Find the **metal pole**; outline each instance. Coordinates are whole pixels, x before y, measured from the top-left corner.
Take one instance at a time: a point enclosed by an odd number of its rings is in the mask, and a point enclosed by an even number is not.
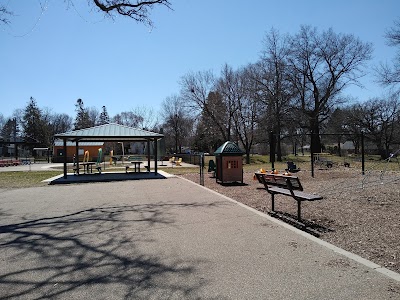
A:
[[[155,162],[154,171],[154,175],[157,175],[157,171],[158,171],[157,167],[158,157],[158,140],[156,139],[154,139],[154,146],[155,144],[154,151],[154,164]],[[150,164],[148,165],[149,167],[149,172],[150,170]]]
[[[313,142],[313,131],[311,131],[311,135],[310,148],[311,164],[311,174],[314,179],[314,159]]]
[[[64,155],[63,159],[64,175],[64,179],[67,179],[67,142],[65,138],[63,140],[63,155]]]
[[[76,174],[79,175],[79,149],[78,140],[76,140],[76,150],[75,148],[76,154]],[[85,172],[85,169],[84,170]]]
[[[275,139],[273,131],[271,131],[270,134],[269,138],[270,140],[270,158],[271,166],[272,170],[274,170],[275,154]]]
[[[204,153],[201,153],[200,156],[200,164],[199,162],[200,168],[200,185],[204,186],[204,171],[203,167],[204,163]]]
[[[122,166],[124,163],[124,142],[121,142],[122,148]]]
[[[362,175],[365,175],[365,156],[364,139],[364,134],[365,133],[361,132],[361,144],[362,160]]]

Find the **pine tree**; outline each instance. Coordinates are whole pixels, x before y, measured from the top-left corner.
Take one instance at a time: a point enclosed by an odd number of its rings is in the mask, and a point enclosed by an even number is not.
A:
[[[110,123],[110,119],[106,108],[105,106],[102,106],[102,110],[99,117],[98,125],[110,124],[108,123]]]
[[[0,134],[3,138],[4,140],[9,141],[13,141],[15,140],[17,135],[18,135],[18,131],[19,131],[17,122],[15,118],[11,119],[8,119],[5,123],[2,129]]]
[[[79,98],[77,101],[77,103],[75,105],[77,113],[75,120],[74,127],[75,130],[83,129],[86,128],[91,127],[89,114],[87,109],[84,106],[83,100]]]
[[[24,108],[24,113],[22,118],[23,136],[26,141],[32,141],[44,144],[46,140],[46,136],[47,130],[44,121],[42,117],[42,113],[37,104],[35,98],[31,97],[29,102],[25,109]]]

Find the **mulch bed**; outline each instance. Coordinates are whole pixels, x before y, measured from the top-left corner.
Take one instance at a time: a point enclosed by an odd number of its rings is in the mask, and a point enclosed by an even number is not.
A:
[[[376,263],[400,274],[400,172],[372,172],[362,176],[359,170],[348,168],[335,168],[326,170],[316,170],[314,179],[311,177],[311,173],[307,171],[301,171],[295,174],[299,177],[305,192],[319,194],[325,198],[320,201],[302,203],[302,217],[306,224],[320,235],[321,239]],[[210,174],[205,174],[204,185],[211,189],[265,213],[270,212],[271,206],[270,195],[263,189],[263,185],[253,179],[253,173],[244,172],[244,185],[238,184],[218,184]],[[297,213],[297,204],[292,198],[278,195],[275,202],[275,209],[285,215],[295,217]],[[199,184],[199,174],[184,174],[180,176],[195,182]]]

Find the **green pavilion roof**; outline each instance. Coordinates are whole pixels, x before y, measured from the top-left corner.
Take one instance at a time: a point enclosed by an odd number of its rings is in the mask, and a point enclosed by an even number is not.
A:
[[[136,141],[157,140],[163,138],[165,135],[157,133],[140,129],[122,125],[114,123],[109,124],[101,125],[89,128],[71,131],[55,135],[55,139],[65,139],[71,141]]]
[[[223,155],[230,156],[230,155],[234,156],[238,155],[242,155],[245,153],[234,143],[229,141],[227,142],[226,142],[217,149],[214,153],[214,155]]]

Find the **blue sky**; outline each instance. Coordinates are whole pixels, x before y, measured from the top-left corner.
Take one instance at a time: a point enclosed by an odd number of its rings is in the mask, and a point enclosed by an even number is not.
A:
[[[274,27],[282,33],[297,33],[301,25],[317,26],[321,31],[332,27],[335,32],[354,34],[363,41],[374,43],[374,59],[370,64],[369,75],[362,79],[366,89],[351,87],[344,92],[362,101],[384,94],[384,90],[375,83],[371,67],[381,61],[391,61],[396,50],[385,45],[384,32],[400,15],[400,0],[338,0],[334,1],[314,0],[247,0],[171,0],[173,11],[163,7],[156,7],[151,14],[155,27],[151,29],[128,18],[118,17],[114,20],[104,17],[83,0],[73,0],[73,7],[60,0],[32,0],[28,1],[0,0],[0,4],[6,5],[14,13],[10,25],[0,27],[0,112],[5,117],[11,116],[14,110],[24,108],[32,95],[41,108],[47,107],[58,113],[66,113],[74,117],[76,99],[82,98],[86,107],[96,106],[99,110],[105,105],[110,115],[144,106],[159,110],[161,102],[167,97],[179,93],[179,79],[190,71],[212,70],[218,75],[224,62],[235,68],[256,62],[262,49],[262,41],[267,31]],[[42,14],[41,5],[47,7]]]

